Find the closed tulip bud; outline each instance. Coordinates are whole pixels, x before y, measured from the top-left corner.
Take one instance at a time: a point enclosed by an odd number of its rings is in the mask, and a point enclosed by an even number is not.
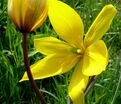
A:
[[[18,29],[23,33],[27,32],[25,33],[27,33],[32,31],[42,25],[42,24],[45,20],[47,16],[47,5],[46,0],[8,0],[8,13],[10,17]]]

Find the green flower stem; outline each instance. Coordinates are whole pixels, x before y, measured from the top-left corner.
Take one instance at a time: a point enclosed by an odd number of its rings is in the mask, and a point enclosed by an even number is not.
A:
[[[39,90],[33,78],[30,68],[28,61],[28,54],[27,41],[27,33],[23,33],[23,49],[24,57],[24,61],[27,73],[28,77],[33,89],[34,89],[34,90],[36,94],[39,98],[41,100],[42,104],[47,104],[47,103],[42,95]]]
[[[90,80],[84,92],[86,97],[86,95],[87,95],[89,91],[93,86],[94,85],[96,80],[99,76],[92,76],[90,79]]]

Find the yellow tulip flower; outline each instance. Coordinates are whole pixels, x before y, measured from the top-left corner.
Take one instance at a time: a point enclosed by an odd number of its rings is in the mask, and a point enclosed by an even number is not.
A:
[[[46,0],[8,0],[8,13],[10,17],[16,26],[20,31],[24,33],[25,32],[30,32],[39,27],[45,20],[47,16],[47,5]]]
[[[50,20],[53,27],[57,33],[62,39],[60,40],[53,37],[46,37],[34,40],[35,48],[39,52],[45,55],[46,55],[46,57],[32,65],[31,69],[34,79],[41,79],[61,74],[66,72],[70,70],[74,67],[75,69],[72,76],[68,90],[69,95],[73,101],[74,104],[84,104],[84,91],[88,83],[88,79],[90,75],[91,76],[97,75],[104,71],[108,63],[108,53],[107,48],[103,40],[100,40],[105,33],[106,33],[109,28],[112,21],[116,13],[116,10],[113,5],[110,4],[105,6],[101,11],[93,23],[84,37],[84,29],[82,21],[79,15],[70,7],[64,3],[60,1],[54,0],[50,0],[49,5],[48,15]],[[28,78],[26,72],[21,80],[21,81],[28,80]]]

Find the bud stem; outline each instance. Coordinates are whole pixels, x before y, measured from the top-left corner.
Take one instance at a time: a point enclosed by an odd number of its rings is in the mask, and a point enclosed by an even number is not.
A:
[[[39,89],[36,84],[34,80],[33,79],[33,78],[30,68],[28,60],[28,54],[27,41],[27,33],[23,33],[23,49],[24,57],[24,61],[27,73],[28,77],[33,89],[34,89],[34,90],[36,94],[39,98],[41,100],[42,104],[47,104],[47,103],[42,95],[39,90]]]

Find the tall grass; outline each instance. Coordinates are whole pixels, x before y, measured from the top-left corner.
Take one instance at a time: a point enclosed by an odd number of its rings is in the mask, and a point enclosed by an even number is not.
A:
[[[120,104],[121,98],[121,31],[121,1],[119,0],[62,0],[65,2],[75,9],[80,15],[84,23],[85,30],[85,34],[86,33],[88,29],[103,6],[110,3],[116,6],[118,12],[111,26],[109,31],[107,32],[103,38],[103,39],[106,43],[109,51],[109,63],[107,67],[106,71],[103,72],[97,80],[94,86],[90,91],[86,97],[86,104]],[[25,70],[24,64],[23,61],[22,41],[22,37],[21,33],[17,31],[17,30],[10,20],[7,13],[7,0],[1,0],[0,3],[0,104],[39,104],[39,100],[33,92],[33,91],[29,82],[28,81],[20,83],[18,82],[21,78]],[[69,82],[71,71],[70,72],[57,76],[41,80],[35,81],[42,92],[43,96],[45,96],[46,99],[49,104],[66,104],[67,102],[67,89]],[[40,59],[44,56],[40,54],[35,51],[33,47],[33,39],[36,37],[40,37],[51,36],[49,35],[56,37],[55,33],[50,24],[48,20],[43,24],[43,26],[31,33],[28,38],[29,57],[30,63],[31,64],[35,63],[35,62]]]

